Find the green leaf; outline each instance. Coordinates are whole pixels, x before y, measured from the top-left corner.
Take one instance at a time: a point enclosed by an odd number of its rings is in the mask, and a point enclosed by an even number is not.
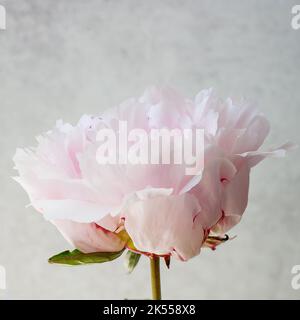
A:
[[[138,263],[141,256],[141,254],[136,253],[129,250],[126,254],[124,263],[125,267],[128,271],[130,273],[132,272]]]
[[[101,252],[87,253],[83,253],[76,249],[72,251],[65,251],[51,257],[48,261],[50,263],[62,264],[71,265],[80,265],[94,263],[101,263],[111,261],[121,256],[124,250],[122,250],[118,252]]]

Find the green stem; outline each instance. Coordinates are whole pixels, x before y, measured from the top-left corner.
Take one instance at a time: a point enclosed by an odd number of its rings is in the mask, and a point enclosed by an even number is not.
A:
[[[159,257],[155,256],[151,257],[150,258],[150,265],[151,275],[152,295],[152,299],[155,300],[161,300],[161,292],[160,273],[160,262]]]

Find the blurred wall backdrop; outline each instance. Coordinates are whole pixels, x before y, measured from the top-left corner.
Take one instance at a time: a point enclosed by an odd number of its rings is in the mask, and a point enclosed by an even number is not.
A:
[[[7,10],[7,29],[0,31],[0,94],[1,144],[0,171],[1,180],[0,205],[0,264],[7,269],[7,290],[0,290],[0,299],[33,299],[73,299],[148,298],[150,293],[148,263],[144,258],[131,276],[127,275],[120,260],[107,264],[72,268],[47,264],[48,257],[69,247],[58,231],[31,208],[25,208],[28,198],[22,188],[10,178],[14,175],[12,159],[16,147],[35,145],[34,136],[51,128],[59,117],[74,124],[83,113],[97,113],[131,96],[138,95],[150,84],[170,84],[192,98],[201,88],[214,87],[221,96],[233,95],[238,97],[243,95],[258,103],[260,109],[269,117],[272,127],[268,145],[279,144],[288,138],[299,144],[300,87],[300,30],[291,29],[291,8],[298,1],[240,0],[185,0],[120,1],[98,0],[59,0],[0,0]],[[291,288],[292,266],[300,263],[300,219],[299,204],[300,176],[299,150],[284,159],[265,161],[253,171],[250,192],[250,202],[243,220],[230,234],[239,236],[233,241],[213,251],[203,250],[202,254],[187,263],[173,262],[169,271],[162,267],[163,296],[170,299],[187,298],[195,299],[214,298],[218,299],[247,298],[300,298],[300,292]]]

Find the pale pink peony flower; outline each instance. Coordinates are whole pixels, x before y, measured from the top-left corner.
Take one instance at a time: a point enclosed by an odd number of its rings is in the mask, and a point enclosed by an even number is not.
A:
[[[222,235],[239,222],[247,205],[250,169],[267,156],[283,156],[292,145],[286,144],[277,149],[266,151],[259,150],[269,131],[269,125],[265,117],[254,108],[246,103],[236,104],[232,100],[220,101],[213,94],[212,90],[201,91],[193,101],[184,98],[173,90],[168,88],[159,89],[154,87],[147,90],[141,98],[129,100],[97,117],[84,115],[75,127],[58,121],[55,128],[38,138],[38,146],[34,148],[17,150],[14,160],[19,175],[16,179],[29,194],[31,205],[39,211],[56,226],[68,241],[83,252],[109,252],[118,251],[127,246],[133,250],[148,254],[167,256],[171,255],[182,260],[187,260],[200,253],[201,247],[206,245],[208,235]],[[138,128],[143,129],[148,132],[154,128],[204,129],[205,137],[204,163],[198,175],[188,177],[185,172],[185,164],[116,164],[99,165],[96,158],[99,143],[96,139],[97,132],[102,128],[109,128],[118,131],[118,120],[127,121],[128,130]],[[124,229],[132,241],[131,246],[123,233]]]

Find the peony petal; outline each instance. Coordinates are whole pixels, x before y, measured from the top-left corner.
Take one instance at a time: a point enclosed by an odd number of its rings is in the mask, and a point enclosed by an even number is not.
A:
[[[249,177],[250,169],[246,163],[242,168],[240,168],[236,175],[225,185],[222,202],[222,209],[226,214],[230,215],[242,215],[246,208],[248,199],[249,181]]]
[[[129,235],[133,241],[136,248],[141,251],[161,255],[173,254],[183,260],[187,260],[199,253],[203,240],[203,228],[197,219],[197,215],[200,211],[200,207],[198,202],[194,196],[187,194],[177,196],[160,196],[146,200],[139,200],[131,204],[124,210],[125,228]]]
[[[91,222],[98,221],[114,210],[115,208],[100,206],[96,203],[85,201],[73,200],[66,199],[62,200],[36,200],[31,204],[39,211],[41,211],[45,219],[49,220],[62,219],[70,220],[78,222],[84,222],[86,223]]]
[[[249,175],[250,169],[247,163],[244,164],[239,170],[233,178],[225,184],[222,196],[222,201],[221,205],[222,211],[222,217],[218,222],[212,229],[212,231],[222,234],[226,232],[239,222],[247,206],[248,199],[249,183]]]
[[[288,142],[277,148],[274,148],[268,151],[264,151],[246,152],[241,154],[240,156],[244,157],[247,161],[250,167],[253,167],[263,160],[268,157],[283,157],[285,156],[287,151],[295,150],[298,146],[296,144],[289,142]]]
[[[98,198],[97,193],[92,189],[82,180],[72,180],[44,179],[40,179],[37,177],[25,174],[21,177],[15,177],[14,179],[27,191],[31,201],[42,199],[46,197],[48,200],[71,199],[77,200],[92,201],[96,202]]]
[[[52,222],[58,229],[62,234],[67,241],[75,247],[81,251],[85,253],[98,252],[115,252],[119,251],[123,249],[125,244],[117,235],[98,226],[94,223],[80,223],[68,220],[54,220],[50,222]]]
[[[265,117],[261,115],[256,115],[245,131],[245,133],[238,137],[233,148],[232,153],[239,154],[248,151],[255,151],[261,146],[269,132],[270,128],[269,124]]]
[[[108,214],[102,218],[98,221],[95,223],[99,226],[103,227],[103,228],[112,232],[114,232],[117,230],[121,223],[119,214],[114,215],[110,214]]]
[[[218,222],[222,214],[221,202],[224,185],[223,181],[230,181],[237,171],[233,163],[229,160],[223,157],[221,152],[217,148],[206,149],[205,164],[205,168],[203,172],[201,181],[194,188],[190,190],[191,194],[195,195],[200,204],[202,209],[199,215],[199,219],[202,225],[205,229],[209,229]]]
[[[177,128],[187,128],[191,127],[192,122],[187,112],[189,108],[189,102],[181,95],[173,89],[167,87],[161,88],[151,87],[146,91],[141,99],[145,104],[150,106],[148,114],[149,120],[149,124],[151,128],[170,128],[168,129]]]

